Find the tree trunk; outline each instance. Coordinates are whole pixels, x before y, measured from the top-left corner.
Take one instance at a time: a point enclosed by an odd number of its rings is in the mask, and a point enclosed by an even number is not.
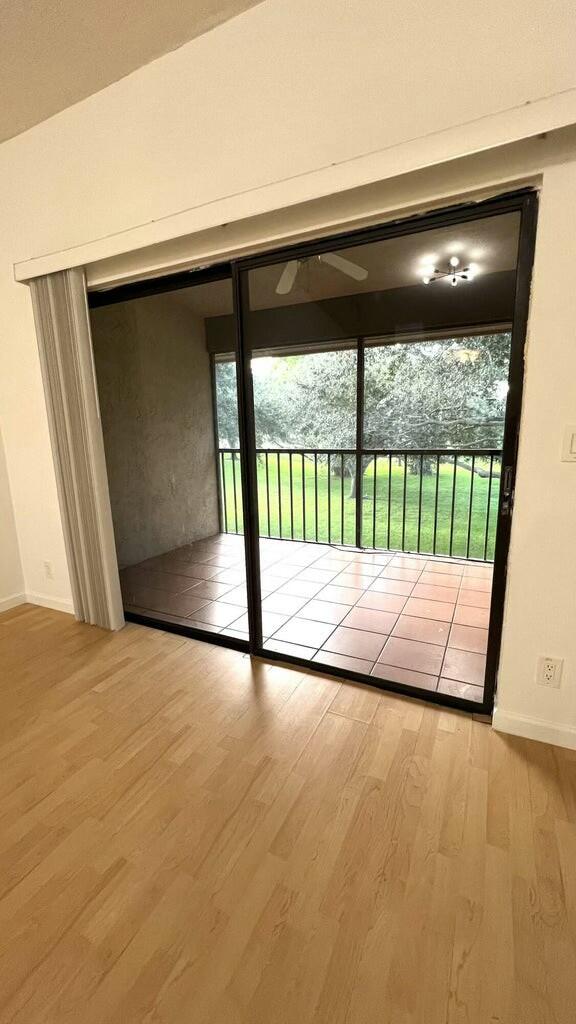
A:
[[[357,494],[357,482],[356,465],[351,475],[351,484],[349,493],[348,498],[355,498]],[[364,476],[368,467],[374,462],[373,457],[370,457],[363,467],[362,476]]]

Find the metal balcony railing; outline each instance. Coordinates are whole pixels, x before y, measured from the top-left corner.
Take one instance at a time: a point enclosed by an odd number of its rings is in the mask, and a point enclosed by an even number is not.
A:
[[[260,536],[329,544],[360,546],[493,561],[503,452],[493,449],[375,450],[374,449],[257,449],[258,510]],[[239,449],[218,449],[221,522],[224,533],[243,533],[242,498]]]

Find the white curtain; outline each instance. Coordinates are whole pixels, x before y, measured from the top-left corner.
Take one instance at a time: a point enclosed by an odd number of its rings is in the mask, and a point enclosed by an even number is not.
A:
[[[55,466],[76,619],[109,629],[120,629],[124,622],[112,523],[92,349],[84,273],[82,269],[72,269],[31,280],[31,289]]]

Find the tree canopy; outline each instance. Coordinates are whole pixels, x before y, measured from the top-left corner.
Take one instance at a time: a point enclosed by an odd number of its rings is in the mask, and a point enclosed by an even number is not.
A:
[[[508,332],[462,338],[367,346],[365,352],[365,402],[364,445],[369,448],[496,448],[502,446],[510,343]],[[356,350],[342,350],[300,355],[256,357],[253,361],[254,397],[257,447],[354,448],[356,433]],[[220,446],[238,447],[235,365],[231,362],[216,365],[217,408]]]

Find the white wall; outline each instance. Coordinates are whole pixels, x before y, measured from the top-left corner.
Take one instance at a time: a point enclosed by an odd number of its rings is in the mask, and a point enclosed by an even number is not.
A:
[[[4,611],[11,607],[20,603],[23,599],[23,580],[15,521],[2,437],[0,432],[0,611]]]
[[[465,15],[449,4],[422,4],[420,0],[289,0],[269,0],[0,147],[0,163],[11,180],[10,212],[20,220],[13,251],[16,261],[52,253],[45,266],[55,266],[58,250],[75,248],[79,263],[156,240],[164,229],[169,237],[399,173],[576,121],[576,22],[572,0],[531,0],[528,14],[524,0],[490,0],[467,5]],[[175,214],[188,212],[186,229],[175,223]],[[101,241],[86,255],[87,242]],[[122,233],[132,231],[128,244]]]
[[[576,293],[572,272],[576,259],[576,161],[546,170],[542,188],[531,304],[516,495],[511,544],[496,724],[500,728],[576,746],[576,464],[559,460],[564,427],[576,423]],[[562,688],[550,690],[535,684],[536,661],[540,654],[565,658]]]
[[[13,281],[13,264],[45,255],[44,269],[114,255],[167,237],[213,227],[222,223],[451,159],[576,120],[576,37],[572,2],[532,0],[528,18],[523,0],[491,1],[467,7],[465,17],[454,17],[453,7],[406,0],[397,6],[380,0],[269,1],[0,147],[0,228],[3,240],[0,273],[0,404],[26,591],[64,606],[70,593],[28,290]],[[574,474],[557,463],[559,429],[573,402],[572,357],[574,312],[571,276],[575,260],[576,232],[569,233],[560,206],[574,204],[574,165],[545,168],[530,337],[530,352],[499,703],[509,716],[523,714],[575,730],[576,640],[566,610],[571,601],[574,542],[566,509],[557,506],[557,484],[565,497],[574,496]],[[535,690],[532,664],[536,650],[566,656],[565,681],[560,693]],[[406,187],[413,204],[431,194],[417,174]],[[493,180],[506,178],[505,156],[492,162]],[[54,580],[45,580],[43,561],[54,564]],[[535,522],[553,524],[545,542]],[[539,365],[553,388],[545,392],[539,380]],[[536,459],[531,444],[549,457]]]
[[[72,599],[63,538],[44,396],[30,298],[28,289],[11,281],[8,267],[4,267],[4,273],[0,281],[0,403],[6,460],[10,482],[24,581],[24,590],[31,600],[51,605],[72,612]],[[44,564],[47,560],[52,566],[52,578],[48,579]]]

